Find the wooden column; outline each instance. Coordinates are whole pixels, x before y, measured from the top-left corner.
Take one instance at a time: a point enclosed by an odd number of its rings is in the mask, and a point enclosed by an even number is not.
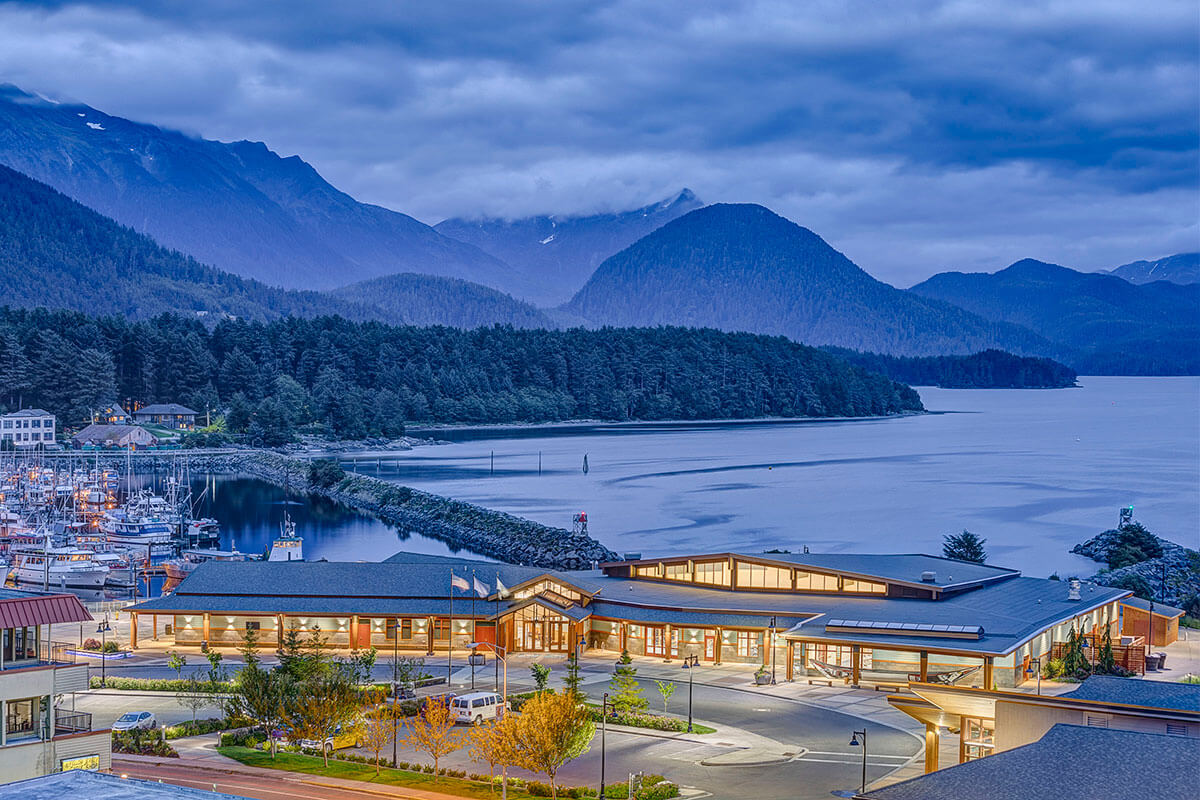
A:
[[[920,651],[920,682],[927,682],[928,678],[928,667],[929,655],[927,651]]]
[[[138,646],[138,612],[134,611],[130,613],[130,643],[131,649],[136,650]]]
[[[434,651],[434,617],[427,617],[427,643],[428,647],[427,651],[427,655],[433,655]]]
[[[790,682],[794,680],[795,642],[788,640],[786,646],[786,662],[785,679]]]
[[[994,657],[988,656],[984,658],[983,671],[983,677],[984,689],[991,690],[994,684]]]
[[[276,632],[277,648],[282,652],[284,639],[285,615],[279,614],[276,618]]]
[[[672,658],[672,651],[671,638],[672,628],[670,624],[666,624],[664,627],[664,654],[665,660],[669,662]]]
[[[157,641],[158,638],[157,633],[157,613],[152,616],[152,640]]]
[[[628,642],[628,623],[621,622],[623,623],[619,623],[620,628],[619,635],[619,640],[621,651],[623,652],[627,650]]]
[[[204,612],[203,617],[202,637],[202,641],[206,643],[210,640],[210,612]]]
[[[861,670],[861,645],[852,645],[852,671],[851,682],[854,686],[858,686],[860,682]]]
[[[350,630],[349,643],[351,650],[358,649],[359,621],[358,615],[352,615],[350,623]]]
[[[771,635],[771,629],[766,629],[761,633],[763,644],[763,654],[762,667],[768,668],[773,657],[773,643]]]
[[[722,661],[722,650],[723,634],[722,629],[718,627],[715,631],[716,636],[714,646],[714,665],[720,665]]]
[[[925,728],[925,749],[924,770],[926,774],[937,771],[939,767],[940,734],[937,726],[931,723],[926,723]]]

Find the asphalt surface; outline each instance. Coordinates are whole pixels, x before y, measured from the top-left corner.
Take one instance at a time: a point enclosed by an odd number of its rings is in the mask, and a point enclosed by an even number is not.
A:
[[[281,773],[277,776],[261,777],[254,775],[236,774],[164,764],[147,764],[121,760],[115,756],[113,772],[133,778],[168,783],[202,790],[218,792],[263,800],[379,800],[379,793],[366,791],[360,792],[328,786],[317,786],[290,779],[291,773]]]

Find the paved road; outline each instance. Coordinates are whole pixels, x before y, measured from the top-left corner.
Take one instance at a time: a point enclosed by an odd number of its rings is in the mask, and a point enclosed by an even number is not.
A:
[[[75,701],[75,710],[88,712],[93,715],[93,729],[102,729],[110,727],[115,720],[123,714],[129,712],[152,711],[161,726],[171,725],[192,719],[192,711],[184,707],[172,696],[161,697],[127,693],[100,694],[93,692],[76,694]],[[196,718],[201,719],[223,716],[221,708],[214,706],[196,711]],[[69,696],[63,704],[62,709],[70,709],[71,702]]]

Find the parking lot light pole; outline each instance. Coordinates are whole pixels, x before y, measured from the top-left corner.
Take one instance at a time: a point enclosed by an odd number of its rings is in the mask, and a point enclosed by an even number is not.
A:
[[[606,739],[606,725],[607,711],[609,703],[609,695],[607,692],[603,694],[602,703],[601,726],[601,748],[600,771],[600,786],[598,796],[599,800],[605,800],[605,785]]]
[[[860,794],[865,794],[867,759],[867,732],[864,725],[864,730],[858,730],[852,731],[852,738],[848,745],[853,746],[862,746],[863,750],[862,767],[862,777],[861,781]],[[861,744],[859,740],[860,735],[862,739]]]
[[[393,651],[392,712],[393,734],[393,752],[392,767],[396,767],[398,756],[398,706],[400,693],[398,683],[398,638],[400,630],[400,621],[397,617],[393,622]]]
[[[472,642],[469,646],[473,651],[484,645],[491,648],[494,656],[503,666],[503,690],[501,708],[502,714],[506,717],[508,710],[507,669],[506,648],[493,642]],[[507,763],[502,768],[502,789],[501,800],[507,800]],[[502,650],[506,655],[500,655]]]
[[[101,688],[106,688],[106,655],[105,651],[106,639],[106,634],[112,630],[106,613],[104,620],[98,626],[97,631],[102,637],[102,645],[100,654],[102,673]]]

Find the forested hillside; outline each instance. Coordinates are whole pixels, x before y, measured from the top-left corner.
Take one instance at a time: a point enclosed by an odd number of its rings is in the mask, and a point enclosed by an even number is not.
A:
[[[1160,281],[1139,286],[1112,275],[1081,272],[1027,258],[993,274],[948,272],[939,274],[909,289],[917,295],[950,302],[996,321],[1022,325],[1068,349],[1070,365],[1082,374],[1122,374],[1141,375],[1200,374],[1200,284],[1182,285]]]
[[[100,215],[43,184],[0,165],[0,304],[24,307],[44,306],[146,317],[168,311],[226,313],[253,319],[264,319],[286,314],[342,313],[352,316],[366,313],[352,305],[314,292],[289,292],[212,269],[186,256],[159,246],[153,240]]]
[[[223,321],[210,330],[196,320],[167,315],[141,322],[64,312],[0,310],[0,398],[42,406],[60,415],[66,424],[83,419],[91,408],[114,398],[182,402],[196,409],[227,409],[230,428],[251,430],[258,440],[277,444],[303,425],[343,437],[400,433],[405,422],[539,422],[580,418],[609,420],[743,418],[765,416],[854,416],[891,414],[922,409],[913,389],[850,365],[832,355],[781,338],[677,328],[547,331],[494,327],[469,331],[436,327],[398,327],[326,317],[310,319],[287,318],[268,323]]]
[[[854,351],[841,348],[825,347],[823,349],[859,367],[885,375],[894,380],[913,385],[949,388],[1063,388],[1075,385],[1077,374],[1071,368],[1050,359],[1034,357],[1023,357],[997,350],[989,350],[966,356],[901,357]]]
[[[556,327],[545,314],[533,306],[494,289],[458,279],[406,273],[373,279],[335,290],[329,294],[349,303],[371,306],[379,310],[381,318],[395,324],[425,325],[452,324],[456,327],[469,328],[502,324],[518,327]]]
[[[713,205],[692,212],[668,224],[605,261],[564,310],[597,324],[628,325],[673,324],[781,335],[812,345],[829,345],[906,355],[964,354],[995,346],[1017,353],[1050,354],[1055,348],[1036,334],[1012,325],[990,321],[949,304],[916,296],[874,279],[812,232],[757,205]]]

